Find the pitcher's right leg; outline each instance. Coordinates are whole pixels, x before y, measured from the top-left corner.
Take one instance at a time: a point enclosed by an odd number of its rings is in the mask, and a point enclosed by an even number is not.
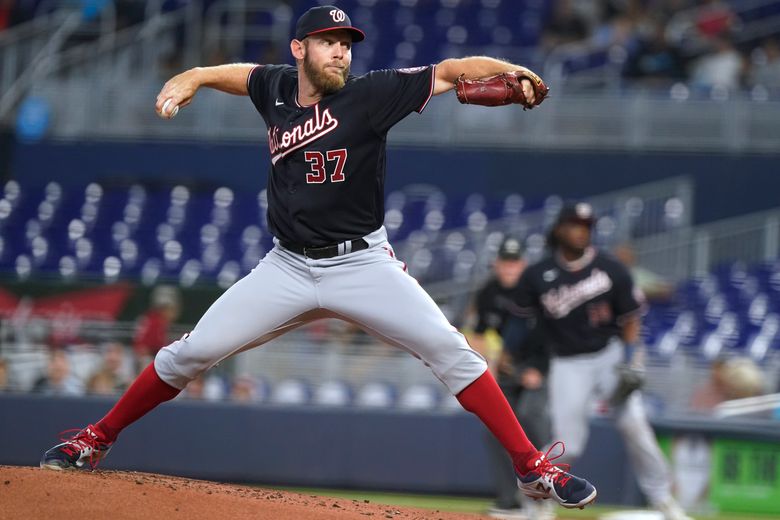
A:
[[[303,261],[273,249],[252,272],[228,289],[207,311],[190,334],[160,350],[155,359],[139,376],[109,413],[95,425],[90,425],[46,452],[41,461],[41,467],[53,469],[68,469],[82,467],[88,462],[93,467],[106,454],[121,431],[160,404],[175,397],[188,382],[230,355],[259,345],[316,317],[317,300],[312,279]]]

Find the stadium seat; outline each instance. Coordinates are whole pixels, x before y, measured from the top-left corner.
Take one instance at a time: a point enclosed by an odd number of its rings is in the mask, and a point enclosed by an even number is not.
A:
[[[332,380],[324,382],[315,388],[312,398],[312,403],[319,406],[330,407],[346,406],[350,404],[352,399],[352,394],[350,386],[343,381],[338,381]]]
[[[395,389],[390,385],[386,383],[372,382],[361,387],[357,392],[354,402],[356,406],[366,408],[389,408],[395,405]]]
[[[731,350],[735,349],[738,345],[740,340],[740,332],[739,325],[736,314],[732,312],[725,312],[722,316],[715,330],[705,335],[702,339],[701,350],[701,354],[706,360],[711,361]]]
[[[407,387],[402,391],[398,401],[398,407],[403,410],[418,411],[433,410],[438,406],[439,398],[439,391],[431,385],[417,384]]]
[[[767,360],[770,356],[780,354],[780,317],[776,314],[768,314],[765,319],[759,331],[749,337],[746,342],[746,354],[756,362],[761,363]]]
[[[307,383],[299,379],[286,379],[277,383],[273,386],[270,398],[270,402],[281,405],[302,405],[308,403],[311,397],[311,391]]]

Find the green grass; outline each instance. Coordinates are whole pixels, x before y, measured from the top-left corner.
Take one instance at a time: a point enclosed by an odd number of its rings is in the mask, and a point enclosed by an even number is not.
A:
[[[480,497],[466,497],[406,494],[369,491],[308,488],[297,488],[277,487],[285,490],[305,494],[357,500],[368,500],[373,503],[445,511],[480,514],[485,512],[491,504],[491,499]],[[583,510],[567,510],[560,507],[557,512],[559,520],[597,520],[599,516],[609,512],[628,508],[619,508],[593,505]],[[715,513],[707,516],[694,516],[698,520],[780,520],[780,515],[763,515],[752,513],[739,514],[735,513]]]

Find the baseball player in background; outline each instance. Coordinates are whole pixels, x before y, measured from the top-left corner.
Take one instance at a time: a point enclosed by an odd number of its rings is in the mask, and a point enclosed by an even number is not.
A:
[[[473,305],[476,316],[476,323],[469,339],[472,346],[487,359],[488,366],[532,443],[539,446],[547,444],[550,440],[550,433],[546,379],[549,366],[549,356],[540,331],[534,327],[527,335],[523,329],[518,337],[518,318],[514,315],[516,306],[514,296],[520,277],[527,265],[522,256],[521,241],[509,236],[500,245],[493,267],[493,275],[477,293]],[[487,435],[487,444],[497,491],[495,503],[488,511],[488,516],[505,520],[518,520],[531,518],[542,520],[550,502],[527,501],[521,504],[511,463],[507,458],[505,451],[492,435]]]
[[[595,249],[591,244],[591,231],[595,219],[590,204],[580,203],[563,207],[548,237],[551,255],[526,269],[520,280],[516,294],[519,311],[526,316],[532,316],[541,323],[546,340],[553,355],[549,377],[550,399],[553,438],[562,439],[566,447],[565,457],[570,463],[584,451],[588,435],[588,423],[591,400],[596,397],[607,399],[613,407],[616,425],[623,438],[640,487],[650,504],[664,514],[665,520],[689,520],[672,495],[669,469],[646,417],[640,392],[642,370],[637,347],[640,328],[640,306],[629,271],[615,259]]]
[[[178,395],[188,382],[230,356],[258,346],[290,330],[320,318],[338,318],[350,322],[421,359],[467,410],[476,414],[509,452],[521,490],[539,498],[552,498],[565,507],[583,507],[596,499],[595,487],[555,465],[529,441],[481,356],[474,351],[397,259],[383,227],[386,135],[392,126],[414,111],[422,112],[431,97],[455,89],[461,102],[494,105],[520,104],[529,109],[542,102],[548,89],[537,75],[521,66],[485,57],[444,60],[439,64],[408,69],[374,71],[358,77],[350,74],[352,46],[366,37],[343,11],[333,6],[318,6],[300,16],[290,47],[296,66],[237,64],[191,69],[168,80],[157,97],[156,111],[167,118],[192,102],[199,87],[208,87],[232,94],[248,96],[266,123],[271,166],[268,182],[268,222],[276,245],[248,275],[232,286],[207,310],[192,332],[160,350],[154,359],[105,417],[44,454],[40,466],[57,469],[81,467],[104,457],[122,430],[161,403]]]

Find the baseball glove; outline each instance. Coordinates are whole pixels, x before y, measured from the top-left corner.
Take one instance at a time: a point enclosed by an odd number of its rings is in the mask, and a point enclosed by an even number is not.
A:
[[[618,374],[618,383],[610,399],[610,404],[614,406],[619,406],[623,404],[634,391],[638,390],[644,385],[645,379],[645,372],[643,368],[623,363],[616,366],[615,369]]]
[[[543,102],[550,90],[538,75],[528,70],[521,70],[502,73],[488,78],[471,80],[467,79],[462,74],[456,81],[456,95],[461,104],[473,104],[485,106],[501,106],[511,104],[521,104],[525,109],[531,109]],[[522,83],[523,78],[529,80],[535,92],[534,102],[530,103],[526,98],[523,92]]]

